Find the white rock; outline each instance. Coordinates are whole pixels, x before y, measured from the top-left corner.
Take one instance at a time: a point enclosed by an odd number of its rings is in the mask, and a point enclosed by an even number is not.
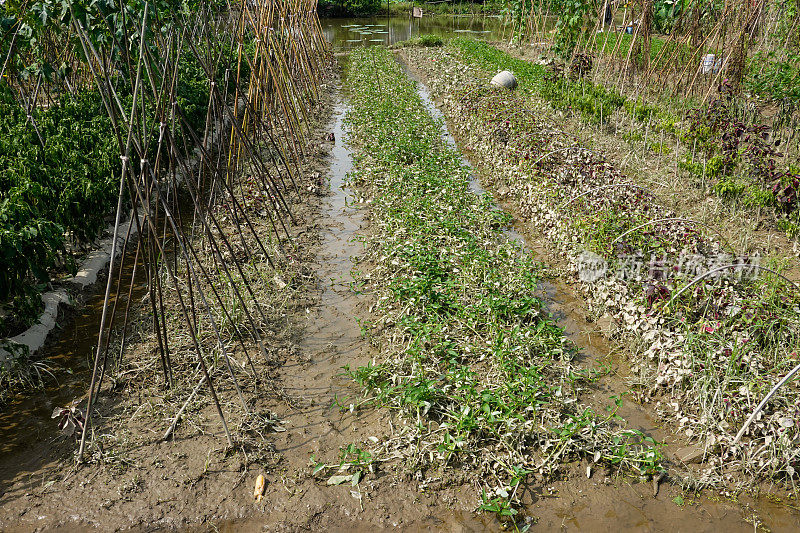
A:
[[[513,89],[517,87],[517,81],[514,75],[509,70],[504,70],[493,77],[490,82],[493,86],[506,88],[509,89]]]

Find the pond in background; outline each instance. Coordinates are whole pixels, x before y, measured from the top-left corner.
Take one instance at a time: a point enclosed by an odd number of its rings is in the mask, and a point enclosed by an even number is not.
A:
[[[432,34],[447,38],[459,35],[477,37],[489,40],[498,40],[502,38],[505,29],[507,33],[511,32],[498,17],[484,16],[444,16],[424,17],[416,20],[406,16],[378,16],[366,18],[321,18],[322,27],[325,37],[336,48],[350,48],[373,45],[389,45],[428,34]]]

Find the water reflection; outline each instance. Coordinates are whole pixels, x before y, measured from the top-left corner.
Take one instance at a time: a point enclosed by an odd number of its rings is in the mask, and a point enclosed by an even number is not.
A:
[[[95,292],[89,296],[85,306],[77,310],[72,318],[64,321],[64,326],[49,346],[40,354],[47,363],[50,370],[45,377],[45,387],[37,390],[27,390],[13,397],[0,410],[0,497],[20,473],[40,471],[44,463],[51,463],[56,454],[50,448],[58,444],[71,441],[58,432],[57,421],[50,418],[55,407],[66,407],[76,400],[84,400],[91,376],[92,364],[103,306],[105,282],[101,282],[95,288]],[[113,305],[119,295],[119,305],[113,321],[114,326],[121,326],[124,321],[124,310],[128,300],[127,288],[118,295],[113,290],[109,301]],[[132,280],[135,246],[129,246],[123,272],[122,288],[129,286]],[[138,262],[137,282],[132,293],[132,302],[140,301],[147,291],[142,277],[143,255]]]
[[[389,45],[414,38],[426,34],[431,34],[447,37],[466,35],[496,40],[501,38],[505,27],[499,17],[483,16],[434,16],[415,19],[408,17],[377,17],[367,18],[334,18],[321,20],[325,38],[337,48],[351,48],[372,45]]]

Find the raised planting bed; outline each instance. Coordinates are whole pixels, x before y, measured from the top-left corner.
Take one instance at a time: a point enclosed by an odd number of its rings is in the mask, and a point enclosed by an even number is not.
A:
[[[469,189],[470,173],[457,150],[444,140],[440,123],[432,118],[412,83],[385,48],[353,52],[346,81],[352,104],[346,120],[356,163],[350,182],[369,209],[372,230],[366,242],[366,258],[358,268],[363,289],[373,296],[375,318],[368,328],[382,352],[371,364],[347,370],[365,388],[365,404],[388,407],[397,411],[398,420],[390,437],[376,444],[372,454],[379,458],[402,458],[402,470],[409,474],[475,480],[481,508],[512,517],[522,492],[517,489],[529,474],[548,478],[565,464],[580,457],[642,476],[658,476],[662,469],[660,448],[649,436],[625,427],[614,406],[607,412],[586,406],[581,399],[599,371],[574,361],[575,351],[535,295],[543,272],[530,255],[509,239],[503,230],[511,220],[487,195],[476,195]]]
[[[651,403],[663,418],[702,449],[703,468],[695,474],[701,484],[750,484],[754,478],[796,479],[798,464],[798,385],[792,381],[782,388],[739,442],[733,443],[738,430],[758,402],[797,362],[800,327],[797,288],[765,269],[780,270],[780,261],[737,254],[712,229],[681,219],[663,206],[655,195],[635,184],[600,155],[582,148],[550,118],[547,103],[490,87],[484,73],[464,64],[453,51],[409,49],[405,52],[424,73],[462,145],[468,147],[479,170],[483,170],[490,185],[518,213],[524,224],[539,232],[566,263],[595,316],[613,319],[635,375],[632,383],[642,401]],[[696,281],[695,277],[723,265],[740,265]]]

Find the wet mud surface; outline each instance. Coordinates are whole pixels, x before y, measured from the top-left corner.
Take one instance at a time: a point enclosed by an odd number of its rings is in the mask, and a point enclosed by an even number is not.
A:
[[[353,257],[360,253],[359,232],[366,230],[363,213],[344,183],[351,164],[343,126],[345,103],[336,94],[336,82],[330,81],[327,101],[319,108],[304,167],[309,192],[292,209],[301,223],[292,230],[298,247],[291,254],[314,281],[286,312],[298,334],[268,348],[275,359],[262,370],[267,383],[253,408],[279,421],[256,447],[244,444],[237,450],[226,449],[224,435],[208,403],[178,429],[173,440],[161,441],[162,423],[154,423],[153,415],[174,416],[174,411],[156,410],[150,397],[143,402],[141,389],[118,396],[101,394],[97,408],[104,413],[98,427],[120,443],[96,462],[79,468],[74,467],[74,442],[59,435],[49,416],[53,405],[62,405],[81,395],[88,376],[88,364],[69,363],[77,369],[56,393],[48,389],[35,397],[21,398],[21,405],[31,405],[30,413],[19,426],[8,424],[7,452],[0,463],[0,531],[182,530],[187,531],[262,531],[399,529],[430,531],[490,531],[499,528],[493,517],[472,515],[475,505],[472,487],[452,487],[432,494],[420,489],[418,482],[396,474],[394,469],[377,464],[374,473],[356,485],[326,486],[326,476],[312,476],[313,462],[338,463],[341,449],[349,445],[365,447],[369,437],[382,437],[389,426],[388,413],[349,408],[360,400],[360,391],[342,369],[366,364],[375,352],[362,336],[359,318],[369,314],[361,297],[351,288]],[[95,338],[92,304],[74,322],[75,333],[68,333],[52,348],[60,357],[74,358],[78,350],[89,353]],[[266,476],[264,499],[255,503],[252,488],[258,474]],[[223,403],[234,401],[232,390],[222,390]],[[35,432],[17,430],[35,426]],[[323,181],[322,195],[316,192]]]
[[[303,221],[293,230],[299,247],[295,254],[314,280],[288,313],[300,334],[270,348],[276,359],[262,369],[267,382],[256,406],[279,420],[257,448],[226,449],[224,437],[207,404],[197,418],[208,423],[181,429],[172,441],[163,442],[151,411],[140,412],[141,399],[132,394],[117,399],[102,397],[107,424],[103,428],[121,438],[138,433],[146,436],[129,444],[120,455],[76,470],[72,461],[73,443],[57,436],[47,411],[82,394],[87,377],[79,371],[61,382],[67,389],[20,401],[31,402],[29,415],[16,420],[6,410],[1,414],[0,531],[182,530],[187,531],[368,531],[396,529],[410,531],[499,531],[502,525],[491,515],[472,513],[476,506],[475,486],[467,485],[426,489],[394,463],[377,464],[375,471],[356,485],[327,486],[325,476],[312,474],[314,463],[338,464],[341,448],[351,445],[366,447],[370,437],[381,438],[390,429],[391,412],[357,408],[361,393],[342,367],[365,365],[377,352],[362,335],[359,319],[369,316],[366,301],[352,286],[353,259],[362,251],[358,236],[369,230],[367,212],[347,188],[346,175],[351,166],[343,121],[347,103],[335,93],[337,84],[332,81],[324,89],[330,95],[316,117],[318,126],[311,137],[305,169],[309,184],[323,180],[328,186],[324,195],[304,194],[295,214]],[[587,464],[571,464],[561,479],[549,481],[530,479],[522,496],[531,531],[753,531],[756,525],[775,531],[800,530],[800,516],[777,503],[740,497],[739,502],[713,493],[694,499],[666,479],[658,486],[620,477],[600,469],[587,475]],[[581,300],[569,285],[555,278],[541,284],[550,311],[579,350],[584,365],[611,364],[612,374],[599,381],[589,398],[600,409],[611,403],[610,396],[626,391],[624,367],[598,324],[587,321]],[[682,444],[630,398],[620,412],[630,425],[674,448]],[[67,332],[53,349],[65,356],[95,341],[92,321],[76,319],[74,333]],[[551,259],[546,243],[518,222],[507,234],[546,263]],[[253,502],[253,484],[260,473],[267,479],[264,499]],[[434,115],[439,112],[422,84],[420,91]],[[484,193],[477,170],[471,190]],[[458,143],[444,130],[453,146]]]
[[[0,411],[0,503],[6,491],[15,483],[25,478],[32,480],[37,473],[39,477],[46,476],[55,466],[53,451],[58,450],[64,439],[55,431],[56,423],[51,417],[55,407],[63,407],[85,398],[91,373],[90,363],[97,345],[97,337],[104,296],[102,292],[103,282],[88,298],[84,306],[67,316],[57,338],[50,342],[46,348],[45,365],[41,371],[45,385],[42,389],[23,392],[15,396]],[[128,290],[124,289],[118,295],[112,291],[110,302],[118,301],[119,310],[115,317],[115,325],[121,324],[124,319],[123,311],[128,301]],[[133,273],[133,260],[126,263],[123,271],[122,286],[129,286]],[[146,285],[137,282],[130,293],[132,301],[142,298],[146,290]],[[135,243],[128,243],[127,252],[131,259],[135,256]]]
[[[341,448],[352,444],[366,448],[370,437],[380,438],[390,428],[390,414],[382,411],[349,409],[361,399],[358,387],[344,372],[344,365],[354,368],[366,364],[376,353],[362,334],[358,318],[368,316],[365,301],[353,288],[351,272],[362,247],[357,237],[368,229],[363,210],[347,185],[346,176],[352,165],[343,122],[347,102],[339,101],[335,107],[330,167],[330,195],[323,199],[321,209],[320,246],[315,265],[320,293],[319,305],[310,310],[301,347],[304,359],[284,366],[281,372],[281,381],[289,408],[282,415],[287,431],[275,437],[275,450],[287,460],[288,472],[310,472],[309,460],[337,464]],[[270,501],[269,508],[248,518],[214,524],[221,531],[251,531],[295,529],[342,531],[369,531],[388,529],[423,531],[496,531],[500,525],[493,518],[472,515],[471,487],[455,487],[441,493],[428,493],[418,488],[418,483],[398,476],[392,467],[377,465],[376,470],[357,485],[325,486],[325,476],[315,479],[303,475],[273,483],[264,498]],[[461,491],[468,497],[460,500]]]

